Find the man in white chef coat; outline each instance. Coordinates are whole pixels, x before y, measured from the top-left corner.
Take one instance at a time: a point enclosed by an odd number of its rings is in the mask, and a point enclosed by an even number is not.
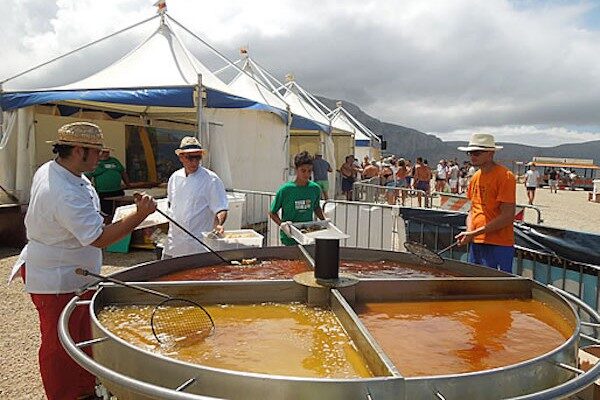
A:
[[[214,172],[201,165],[202,156],[206,151],[195,137],[183,137],[179,148],[175,150],[183,167],[172,174],[169,180],[167,192],[170,216],[181,225],[200,239],[202,232],[214,232],[221,235],[224,231],[223,225],[226,221],[228,209],[228,201],[223,182]],[[170,224],[167,241],[163,254],[163,258],[168,258],[198,253],[207,252],[207,249],[174,224]]]
[[[41,342],[39,353],[39,366],[46,397],[50,400],[79,399],[94,398],[95,377],[78,365],[64,350],[58,339],[57,326],[60,313],[81,287],[94,282],[94,278],[77,275],[74,269],[82,267],[99,274],[102,262],[102,248],[123,238],[156,209],[156,201],[146,194],[136,200],[136,212],[115,223],[105,226],[98,196],[84,172],[93,171],[98,162],[100,153],[104,145],[102,132],[97,125],[85,122],[75,122],[62,126],[58,131],[58,139],[51,142],[57,158],[44,164],[36,171],[32,183],[30,201],[25,220],[28,242],[15,266],[11,279],[20,272],[25,282],[25,286],[38,312],[40,324]],[[88,307],[76,307],[69,321],[69,328],[72,338],[77,342],[91,339],[91,332]]]

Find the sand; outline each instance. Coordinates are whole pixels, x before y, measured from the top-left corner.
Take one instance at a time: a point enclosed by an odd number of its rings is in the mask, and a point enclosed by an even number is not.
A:
[[[7,277],[20,249],[0,248],[0,331],[0,352],[2,359],[0,366],[0,398],[21,399],[44,399],[43,391],[37,365],[37,353],[39,341],[37,314],[28,296],[23,290],[23,285],[20,280],[10,285],[5,283]],[[557,194],[550,194],[547,188],[537,190],[534,204],[541,210],[545,225],[600,234],[600,203],[587,202],[588,192],[580,191],[561,191]],[[147,251],[139,251],[126,254],[105,253],[103,273],[113,272],[117,269],[154,259],[154,254]],[[520,184],[517,190],[518,203],[527,204],[525,189]],[[536,213],[529,209],[525,214],[528,222],[536,222]]]

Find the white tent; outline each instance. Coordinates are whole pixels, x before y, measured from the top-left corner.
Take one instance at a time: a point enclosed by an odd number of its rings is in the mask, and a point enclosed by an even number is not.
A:
[[[19,87],[11,79],[3,81],[0,87],[0,106],[5,115],[0,143],[0,186],[28,195],[31,177],[36,168],[52,156],[45,140],[51,138],[62,123],[70,122],[74,118],[61,116],[61,110],[68,107],[79,109],[74,115],[78,119],[94,120],[103,128],[110,146],[120,149],[115,153],[123,159],[127,126],[172,128],[198,135],[211,154],[211,168],[221,175],[228,186],[266,190],[272,190],[283,182],[286,168],[285,156],[273,156],[278,142],[282,147],[286,139],[285,127],[287,120],[287,111],[239,95],[228,87],[187,50],[168,22],[167,18],[182,27],[179,23],[167,15],[161,14],[159,27],[151,35],[128,54],[105,68],[84,79],[61,86],[48,88],[43,82],[32,89]],[[226,109],[222,114],[214,113],[213,109]],[[231,182],[227,182],[227,171],[231,172]],[[109,36],[79,49],[99,43]],[[146,161],[154,155],[146,153]],[[114,120],[111,116],[115,113],[119,114]],[[202,93],[203,102],[198,101]]]
[[[211,119],[221,121],[226,125],[235,125],[242,132],[253,127],[257,130],[257,135],[252,136],[251,141],[247,141],[239,135],[229,135],[225,136],[227,148],[233,149],[234,155],[230,154],[230,160],[236,160],[230,163],[232,171],[239,171],[238,175],[243,177],[255,170],[254,180],[259,182],[252,187],[248,179],[235,182],[235,187],[242,189],[257,189],[257,185],[261,190],[276,191],[282,182],[288,179],[288,164],[287,149],[289,137],[289,125],[291,114],[288,104],[260,83],[260,79],[247,61],[227,86],[229,91],[243,97],[271,107],[285,113],[286,117],[282,119],[278,114],[263,112],[253,112],[252,117],[246,116],[250,111],[227,109],[207,109],[207,114]],[[268,149],[257,161],[252,157],[247,157],[247,153],[260,152],[260,149]],[[274,163],[285,166],[284,169],[264,170]]]
[[[293,90],[282,84],[267,71],[248,56],[247,50],[243,49],[241,59],[234,64],[242,63],[241,71],[229,82],[229,88],[242,96],[260,101],[275,107],[281,108],[285,105],[291,116],[288,132],[290,134],[286,152],[290,157],[289,163],[292,164],[291,156],[302,150],[306,150],[313,154],[317,152],[324,152],[325,158],[333,161],[332,166],[335,170],[335,161],[332,138],[329,134],[331,128],[329,119],[321,112],[305,100]],[[215,72],[218,74],[224,71],[227,67]],[[334,189],[334,185],[330,186]]]
[[[362,160],[366,155],[371,159],[379,158],[381,154],[381,138],[376,135],[359,121],[343,107],[342,102],[337,102],[336,108],[328,114],[330,117],[334,126],[339,126],[346,130],[350,130],[354,135],[355,152],[354,152],[356,159]]]

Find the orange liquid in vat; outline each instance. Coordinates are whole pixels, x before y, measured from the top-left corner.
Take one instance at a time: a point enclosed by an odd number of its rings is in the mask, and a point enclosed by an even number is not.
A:
[[[221,264],[190,269],[172,273],[163,276],[157,279],[163,281],[182,281],[187,280],[196,281],[219,280],[256,280],[279,279],[292,279],[296,274],[308,271],[309,267],[303,260],[266,260],[255,264],[238,266],[226,264]]]
[[[534,300],[478,300],[474,301],[444,301],[365,303],[356,308],[361,320],[404,376],[419,376],[451,374],[478,371],[514,364],[549,352],[562,344],[572,335],[574,328],[564,317],[541,302]]]
[[[253,265],[243,265],[239,266],[222,264],[189,269],[168,274],[157,279],[163,281],[181,281],[188,280],[195,281],[218,280],[255,280],[278,279],[292,279],[294,275],[311,270],[303,260],[291,260],[275,259],[273,260],[265,260]],[[373,278],[421,278],[454,276],[448,271],[441,270],[437,268],[420,265],[412,265],[391,261],[359,261],[341,260],[340,265],[340,272],[353,274],[358,277]]]
[[[224,369],[280,375],[305,377],[340,378],[372,377],[371,373],[366,363],[331,311],[295,303],[285,304],[264,303],[247,305],[221,305],[205,306],[215,321],[215,331],[203,341],[184,347],[178,346],[170,348],[158,345],[151,332],[150,317],[153,306],[108,306],[98,314],[99,321],[113,333],[136,346],[184,361]]]

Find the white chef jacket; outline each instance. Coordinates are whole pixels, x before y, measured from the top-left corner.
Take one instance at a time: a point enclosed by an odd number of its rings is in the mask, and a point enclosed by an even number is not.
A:
[[[26,264],[26,289],[29,293],[46,294],[53,294],[73,292],[85,285],[92,282],[93,278],[85,277],[75,274],[74,270],[79,266],[99,274],[102,261],[101,249],[89,245],[102,235],[103,225],[103,218],[100,213],[100,204],[97,194],[87,177],[74,175],[55,161],[50,161],[40,167],[33,177],[30,201],[25,219],[28,242],[20,258]]]
[[[215,215],[220,211],[228,209],[228,201],[224,186],[220,178],[212,171],[200,166],[196,172],[187,176],[183,168],[173,173],[169,179],[167,193],[169,204],[169,213],[172,218],[202,241],[201,232],[209,232],[213,230]],[[174,257],[191,254],[207,252],[208,250],[182,230],[173,224],[170,224],[164,255]]]

